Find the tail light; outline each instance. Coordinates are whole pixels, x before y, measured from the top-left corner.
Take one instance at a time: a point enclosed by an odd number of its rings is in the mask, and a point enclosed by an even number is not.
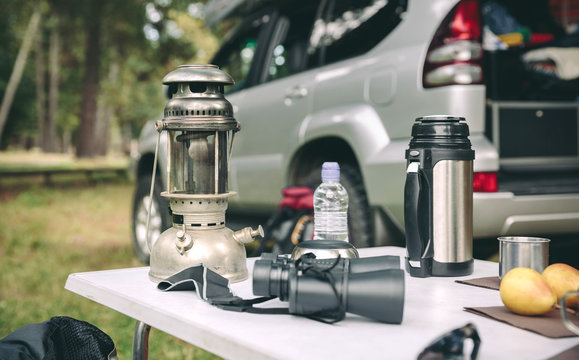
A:
[[[473,192],[498,192],[497,172],[474,172],[473,175]]]
[[[483,51],[481,41],[481,33],[482,25],[479,4],[478,0],[461,0],[452,10],[441,23],[432,40],[427,53],[423,71],[423,87],[428,88],[456,84],[481,84],[483,79],[482,62]]]

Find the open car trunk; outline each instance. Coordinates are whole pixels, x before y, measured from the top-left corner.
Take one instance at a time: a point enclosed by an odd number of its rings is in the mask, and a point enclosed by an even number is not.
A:
[[[560,1],[535,0],[529,1],[482,1],[481,5],[484,27],[484,73],[487,90],[486,122],[485,131],[487,136],[496,146],[500,155],[499,191],[511,191],[517,195],[579,193],[579,31],[564,28],[574,21],[568,17],[579,15],[579,1],[574,0]]]

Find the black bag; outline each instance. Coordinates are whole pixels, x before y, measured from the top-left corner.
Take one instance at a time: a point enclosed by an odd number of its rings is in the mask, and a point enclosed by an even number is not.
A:
[[[313,190],[305,186],[286,187],[282,191],[283,197],[276,212],[269,218],[264,228],[265,235],[261,242],[259,247],[255,253],[251,254],[253,256],[258,256],[265,251],[277,254],[286,254],[291,253],[294,247],[299,243],[306,240],[311,240],[313,233],[313,222],[314,218],[313,201]]]
[[[115,345],[110,337],[92,324],[68,317],[54,317],[44,322],[23,326],[0,340],[0,360],[117,360]]]

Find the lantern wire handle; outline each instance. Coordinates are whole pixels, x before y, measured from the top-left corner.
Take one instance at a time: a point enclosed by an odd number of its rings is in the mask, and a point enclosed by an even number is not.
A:
[[[158,154],[160,139],[161,131],[158,131],[158,134],[156,143],[155,154],[153,163],[152,176],[150,191],[146,225],[146,240],[149,251],[153,250],[152,249],[151,241],[149,237],[149,230],[150,218],[153,200],[153,195],[156,175],[156,171]]]
[[[230,172],[231,164],[230,162],[233,144],[233,142],[235,135],[235,131],[231,131],[231,140],[229,143],[229,148],[227,156],[227,173],[229,174]],[[225,191],[229,192],[229,185],[228,183],[228,188],[225,189]],[[229,131],[228,134],[229,136]]]
[[[229,172],[229,168],[231,153],[232,153],[233,141],[235,136],[235,132],[231,132],[231,139],[228,154],[228,170]]]

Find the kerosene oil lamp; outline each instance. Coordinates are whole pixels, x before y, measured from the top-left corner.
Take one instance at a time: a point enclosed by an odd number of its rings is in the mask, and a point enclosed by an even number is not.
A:
[[[203,264],[233,282],[242,281],[248,277],[244,243],[251,242],[257,236],[264,236],[261,225],[256,231],[248,227],[235,232],[225,226],[225,214],[228,204],[228,198],[237,194],[229,190],[228,180],[229,160],[234,133],[240,130],[240,124],[234,119],[232,105],[224,98],[224,86],[234,84],[233,78],[214,65],[183,65],[165,76],[162,83],[168,86],[171,97],[165,107],[164,118],[156,123],[157,132],[167,131],[167,188],[161,195],[168,198],[173,225],[161,234],[151,250],[149,278],[156,283],[163,280],[183,269],[198,264]]]

